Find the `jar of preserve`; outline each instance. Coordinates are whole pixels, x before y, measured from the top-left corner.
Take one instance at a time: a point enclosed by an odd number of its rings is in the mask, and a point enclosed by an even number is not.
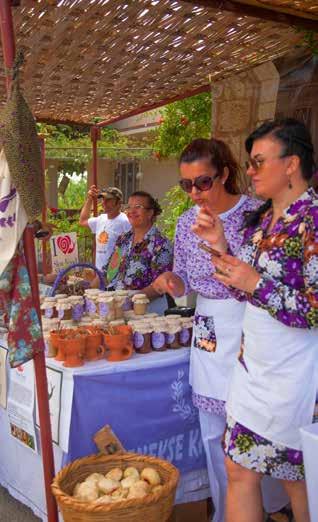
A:
[[[137,353],[141,353],[143,354],[148,353],[152,351],[151,340],[151,336],[152,328],[147,325],[142,324],[142,321],[137,321],[133,326],[133,344],[135,349]]]
[[[166,339],[165,335],[166,335],[165,329],[162,324],[157,324],[153,326],[153,331],[151,335],[151,345],[153,350],[156,351],[165,351],[167,348],[166,343]]]

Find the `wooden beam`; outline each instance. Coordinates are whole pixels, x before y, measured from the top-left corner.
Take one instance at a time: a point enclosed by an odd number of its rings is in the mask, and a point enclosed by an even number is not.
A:
[[[266,4],[266,6],[257,1],[251,0],[242,1],[238,0],[181,0],[184,2],[208,8],[232,12],[242,16],[247,16],[267,20],[276,23],[280,23],[300,28],[306,30],[310,30],[318,33],[318,16],[307,12],[278,7]]]

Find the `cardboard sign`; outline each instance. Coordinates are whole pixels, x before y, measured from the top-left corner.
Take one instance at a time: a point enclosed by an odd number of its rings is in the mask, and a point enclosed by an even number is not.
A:
[[[78,262],[78,255],[77,236],[75,232],[70,233],[62,234],[50,237],[51,256],[52,262],[52,269],[54,272],[58,272],[62,270],[71,264]]]

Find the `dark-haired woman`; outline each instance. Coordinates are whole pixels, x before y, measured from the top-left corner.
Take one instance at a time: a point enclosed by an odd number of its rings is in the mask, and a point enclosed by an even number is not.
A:
[[[184,149],[180,159],[180,187],[187,192],[195,206],[183,214],[177,223],[174,252],[174,270],[160,276],[153,285],[157,291],[170,293],[174,297],[184,295],[193,290],[198,293],[190,363],[190,380],[193,390],[193,403],[198,406],[202,438],[207,458],[211,494],[215,510],[213,522],[224,522],[226,489],[227,485],[223,451],[221,441],[226,426],[225,403],[227,397],[229,382],[241,342],[242,322],[245,304],[234,299],[230,291],[221,283],[212,278],[216,269],[211,265],[211,255],[199,247],[200,240],[192,231],[192,227],[196,221],[200,208],[208,208],[217,213],[224,227],[226,238],[235,254],[241,246],[242,235],[240,231],[243,224],[245,213],[259,207],[259,202],[239,193],[238,179],[239,173],[238,165],[229,148],[223,141],[215,139],[196,139]],[[285,502],[279,498],[266,502],[266,507],[269,512],[278,510]]]
[[[252,179],[257,194],[268,201],[250,216],[245,229],[244,242],[238,258],[226,254],[212,260],[219,271],[214,277],[218,281],[245,294],[248,300],[243,323],[244,340],[243,349],[234,370],[227,403],[227,428],[225,439],[226,462],[229,482],[227,505],[227,522],[258,522],[262,521],[260,482],[264,474],[281,479],[290,497],[295,520],[299,522],[309,522],[299,428],[312,422],[316,396],[317,378],[318,316],[318,196],[308,184],[314,171],[313,148],[310,135],[303,124],[293,119],[266,122],[246,140],[246,150],[251,155],[247,173]],[[226,252],[228,245],[220,218],[214,213],[200,212],[195,228],[196,232],[220,251]]]
[[[126,213],[132,229],[118,238],[114,251],[108,264],[104,267],[107,283],[107,289],[128,289],[138,291],[147,295],[151,302],[147,310],[162,313],[168,307],[166,297],[161,295],[153,288],[152,283],[160,274],[172,268],[172,255],[173,249],[169,240],[165,238],[154,224],[157,216],[161,213],[160,205],[149,193],[142,191],[136,191],[129,198],[126,208]]]

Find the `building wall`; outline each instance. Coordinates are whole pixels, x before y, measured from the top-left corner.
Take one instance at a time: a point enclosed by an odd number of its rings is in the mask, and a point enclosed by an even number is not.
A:
[[[142,177],[139,183],[140,189],[148,192],[158,199],[162,198],[168,190],[178,183],[178,179],[179,177],[177,160],[173,159],[161,160],[149,159],[147,160],[142,160],[140,165],[141,169]]]

